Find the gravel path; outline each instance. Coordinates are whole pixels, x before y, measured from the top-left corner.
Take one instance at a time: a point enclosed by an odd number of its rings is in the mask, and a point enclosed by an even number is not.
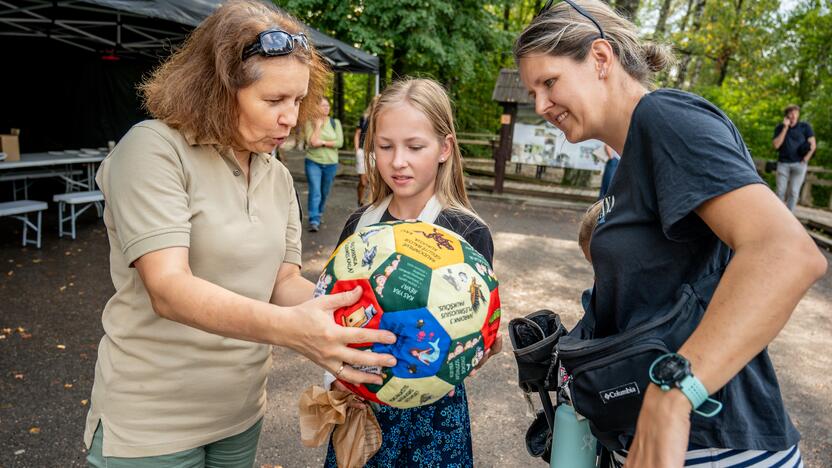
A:
[[[19,221],[0,218],[0,329],[11,329],[0,342],[0,467],[84,466],[83,425],[92,383],[97,344],[102,334],[100,312],[113,290],[108,271],[108,245],[104,225],[89,212],[80,222],[78,240],[57,240],[52,211],[46,218],[44,246],[41,250],[19,247]],[[591,285],[592,275],[575,242],[578,211],[527,208],[477,199],[475,205],[494,233],[496,260],[495,269],[502,281],[503,330],[510,319],[545,307],[559,312],[569,327],[578,320],[580,291]],[[771,348],[788,408],[804,439],[801,446],[807,467],[832,467],[832,376],[832,358],[828,351],[832,346],[832,272],[812,288]],[[468,383],[477,466],[517,467],[544,464],[527,456],[522,437],[532,417],[516,385],[515,364],[509,352],[502,353]],[[319,381],[320,370],[294,354],[277,348],[269,388],[270,401],[258,454],[258,466],[321,467],[324,450],[303,448],[299,442],[296,408],[298,394],[308,385]],[[334,245],[346,217],[354,206],[354,190],[341,180],[336,186],[320,233],[304,235],[304,273],[313,280]]]

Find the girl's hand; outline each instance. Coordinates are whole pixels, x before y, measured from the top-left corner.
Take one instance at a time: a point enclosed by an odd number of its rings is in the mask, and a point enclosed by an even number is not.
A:
[[[276,327],[281,333],[274,343],[290,348],[311,360],[340,379],[356,384],[367,383],[382,384],[381,376],[356,370],[351,365],[382,367],[392,367],[396,365],[396,359],[391,355],[359,350],[346,346],[353,343],[378,343],[391,344],[396,341],[396,336],[390,331],[339,326],[332,318],[334,310],[354,304],[361,297],[361,288],[357,287],[351,291],[319,297],[289,309]]]
[[[638,419],[634,440],[629,450],[624,468],[645,467],[657,467],[680,468],[684,466],[690,429],[690,419],[691,405],[689,401],[681,391],[675,390],[664,392],[655,385],[650,384],[647,389]]]
[[[502,349],[502,336],[499,334],[496,335],[495,340],[492,344],[491,348],[485,352],[483,358],[471,372],[469,375],[472,377],[476,375],[481,367],[488,361],[491,356],[495,355],[500,353]]]

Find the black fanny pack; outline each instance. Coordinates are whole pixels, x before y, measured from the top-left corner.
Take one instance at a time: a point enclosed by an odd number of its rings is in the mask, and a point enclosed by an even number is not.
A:
[[[650,365],[661,355],[677,351],[697,327],[704,313],[705,308],[721,276],[722,269],[699,281],[695,286],[683,285],[674,304],[664,314],[616,335],[595,339],[582,339],[574,332],[559,339],[556,350],[560,364],[570,377],[567,384],[575,410],[589,420],[594,434],[604,446],[612,450],[625,448],[635,432],[635,427],[646,388],[650,381],[648,373]]]

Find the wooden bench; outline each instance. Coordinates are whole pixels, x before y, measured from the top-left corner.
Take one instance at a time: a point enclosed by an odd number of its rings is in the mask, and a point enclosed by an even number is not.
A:
[[[24,247],[29,244],[36,245],[39,249],[41,246],[42,211],[47,209],[48,203],[31,200],[17,200],[19,201],[4,202],[0,203],[0,217],[5,216],[9,216],[23,221],[23,229],[22,244]],[[28,217],[29,213],[33,213],[37,211],[37,220],[36,224],[31,222]],[[36,232],[36,238],[33,240],[28,238],[28,231],[30,228]]]
[[[58,194],[53,197],[53,201],[58,202],[59,237],[63,237],[68,232],[73,240],[76,238],[76,219],[90,207],[95,206],[100,218],[103,213],[103,209],[102,202],[104,201],[103,192],[97,191],[71,192],[62,194]],[[70,221],[70,230],[66,231],[63,226],[66,221]],[[64,212],[67,205],[70,207],[70,214],[65,217]],[[84,205],[80,210],[76,210],[76,205]]]
[[[818,177],[813,173],[808,173],[801,191],[800,202],[801,205],[812,207],[813,205],[812,187],[816,185],[821,186],[832,187],[832,180],[828,179],[822,179]],[[830,197],[827,209],[832,210],[832,197]]]

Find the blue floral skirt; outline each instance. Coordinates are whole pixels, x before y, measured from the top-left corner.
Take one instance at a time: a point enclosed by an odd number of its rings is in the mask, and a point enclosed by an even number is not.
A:
[[[375,413],[382,432],[382,446],[365,466],[373,468],[392,467],[445,467],[464,468],[473,467],[473,459],[470,422],[467,399],[464,386],[460,384],[456,388],[454,395],[445,397],[433,404],[409,409],[402,409],[383,406]],[[324,467],[329,468],[337,468],[335,453],[330,441]]]

